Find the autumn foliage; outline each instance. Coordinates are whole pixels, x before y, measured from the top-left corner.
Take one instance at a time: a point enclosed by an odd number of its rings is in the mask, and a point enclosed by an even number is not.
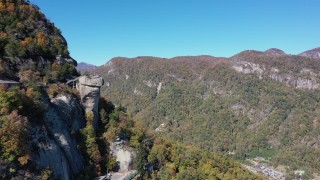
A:
[[[19,115],[17,110],[14,110],[9,114],[5,116],[4,117],[2,121],[2,125],[0,129],[0,142],[1,152],[2,156],[10,161],[20,160],[19,161],[22,166],[23,165],[27,164],[29,157],[27,153],[28,149],[27,136],[28,138],[28,122],[27,118],[20,115]]]

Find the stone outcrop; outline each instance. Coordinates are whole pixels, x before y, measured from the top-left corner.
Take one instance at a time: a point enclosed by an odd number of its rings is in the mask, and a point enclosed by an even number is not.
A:
[[[32,129],[33,144],[37,147],[37,153],[35,159],[36,164],[41,167],[44,168],[50,167],[56,177],[60,177],[62,179],[69,179],[82,170],[85,166],[84,160],[79,150],[78,151],[76,140],[72,137],[72,133],[78,131],[85,126],[85,122],[83,110],[78,100],[74,97],[70,96],[61,95],[51,99],[45,107],[46,111],[44,115],[44,126],[38,126]]]
[[[86,112],[92,112],[94,116],[93,123],[94,127],[97,127],[98,123],[99,114],[98,111],[98,107],[100,96],[100,89],[103,85],[104,84],[104,80],[99,76],[81,76],[78,80],[76,87],[80,94],[82,106],[83,106]]]
[[[238,72],[246,74],[253,74],[257,75],[260,79],[265,78],[269,78],[276,81],[280,82],[292,87],[299,89],[306,89],[311,90],[320,89],[320,82],[318,74],[311,71],[311,70],[303,68],[298,74],[281,72],[282,71],[278,69],[273,67],[266,67],[266,66],[255,63],[244,61],[235,61],[237,62],[233,62],[232,68]]]
[[[119,162],[119,171],[128,171],[133,169],[133,163],[135,156],[136,158],[136,153],[132,148],[124,146],[126,142],[122,140],[118,140],[120,141],[112,142],[110,144],[110,151],[112,155],[116,157],[116,161]]]
[[[43,126],[35,126],[32,130],[32,137],[33,141],[32,143],[37,149],[34,154],[34,160],[37,165],[42,168],[50,168],[55,174],[56,178],[67,179],[71,179],[75,177],[75,175],[83,170],[85,166],[85,161],[78,148],[76,140],[73,136],[73,134],[86,126],[85,112],[93,112],[94,118],[93,122],[96,128],[98,121],[98,107],[100,95],[100,88],[103,84],[103,78],[96,76],[89,77],[87,76],[83,76],[78,79],[77,88],[80,94],[81,102],[77,98],[70,95],[59,95],[54,98],[45,97],[44,110],[45,108],[44,121]]]
[[[80,94],[81,102],[77,98],[70,95],[58,95],[57,97],[53,98],[46,97],[44,105],[46,110],[44,116],[44,126],[35,126],[32,130],[32,136],[33,142],[31,143],[37,147],[37,152],[33,155],[36,163],[39,167],[45,168],[49,167],[55,174],[56,178],[67,179],[72,179],[75,175],[83,170],[85,166],[85,162],[77,146],[76,140],[73,136],[73,134],[86,126],[85,112],[93,112],[94,118],[93,124],[97,128],[98,120],[98,107],[100,95],[100,88],[103,84],[103,78],[96,76],[83,76],[78,79],[77,88]]]

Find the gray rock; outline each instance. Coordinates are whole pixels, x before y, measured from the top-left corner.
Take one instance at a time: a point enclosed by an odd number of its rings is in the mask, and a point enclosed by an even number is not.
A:
[[[100,89],[102,85],[103,87],[104,81],[101,76],[83,76],[78,79],[78,82],[76,86],[77,90],[80,92],[81,102],[86,112],[93,112],[94,117],[93,124],[95,128],[98,126],[98,120],[99,116],[98,111],[98,107],[100,96]]]
[[[38,130],[36,135],[34,139],[34,143],[36,143],[38,147],[38,152],[36,160],[37,165],[40,167],[45,168],[50,167],[50,169],[54,172],[56,176],[62,179],[69,179],[71,176],[71,172],[68,160],[66,158],[65,154],[55,141],[54,139],[53,139],[49,136],[47,131],[44,131]]]
[[[267,68],[262,65],[245,61],[241,61],[239,62],[233,62],[232,68],[238,72],[240,73],[247,74],[253,74],[257,75],[260,79],[265,78],[269,78],[276,81],[280,82],[292,87],[299,89],[306,89],[311,90],[320,89],[319,77],[317,73],[315,73],[308,69],[304,68],[303,67],[299,74],[280,72],[282,71],[274,67],[268,68]]]
[[[125,143],[125,141],[121,140],[122,141],[118,140],[120,141],[112,142],[110,144],[110,151],[112,155],[116,157],[116,161],[119,162],[119,171],[128,171],[133,169],[133,161],[136,156],[136,152],[131,148],[124,145]]]
[[[36,162],[38,166],[45,168],[50,167],[53,171],[55,175],[64,179],[69,179],[74,175],[80,172],[84,168],[85,164],[84,160],[80,152],[77,147],[77,144],[75,140],[71,135],[73,131],[77,131],[84,127],[85,123],[84,114],[81,108],[81,106],[75,98],[67,96],[61,96],[61,95],[56,98],[51,99],[44,117],[45,129],[36,129],[34,135],[34,140],[33,144],[36,144],[38,148],[38,153],[36,158]]]

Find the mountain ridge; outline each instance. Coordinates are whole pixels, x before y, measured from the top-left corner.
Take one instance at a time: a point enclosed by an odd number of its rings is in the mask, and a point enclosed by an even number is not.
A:
[[[214,152],[203,152],[197,148],[166,140],[146,131],[138,122],[134,121],[125,113],[123,108],[115,108],[113,104],[100,96],[100,87],[104,85],[104,80],[96,75],[80,76],[75,67],[78,63],[69,55],[67,43],[60,31],[40,10],[37,6],[32,4],[27,0],[0,0],[0,142],[0,179],[66,179],[91,179],[112,171],[136,169],[134,176],[138,173],[141,179],[162,179],[192,177],[192,179],[205,179],[209,177],[216,177],[220,179],[234,179],[238,177],[245,179],[265,179],[244,169],[238,162]],[[9,79],[17,81],[2,81],[5,79]],[[110,148],[116,144],[117,148]]]
[[[319,59],[320,57],[320,46],[319,48],[315,48],[301,53],[300,52],[299,56],[303,56],[306,57]]]
[[[188,58],[186,57],[193,58],[201,58],[199,57],[208,58],[215,58],[228,59],[232,59],[237,56],[243,54],[248,54],[263,55],[267,55],[276,57],[281,56],[291,56],[308,57],[312,59],[318,59],[318,55],[315,57],[309,56],[304,54],[309,52],[311,53],[320,53],[320,48],[316,48],[309,50],[307,50],[301,53],[295,54],[288,54],[283,51],[283,50],[276,48],[270,48],[263,51],[257,50],[245,50],[238,53],[229,57],[226,56],[226,57],[219,56],[219,57],[212,55],[196,55],[188,56],[190,55],[182,56],[177,56],[166,58],[155,56],[144,56],[128,57],[120,56],[114,57],[107,61],[105,64],[101,65],[102,66],[106,65],[109,62],[113,60],[120,59],[129,59],[127,60],[133,59],[137,59],[141,58],[143,59],[145,58],[150,60],[151,59],[163,59],[170,60],[182,58]],[[86,63],[89,64],[91,63]]]
[[[246,51],[230,58],[217,58],[211,57],[204,59],[199,56],[171,58],[116,58],[104,65],[97,68],[97,73],[103,76],[106,81],[106,86],[101,89],[102,96],[110,100],[119,106],[125,107],[134,118],[144,124],[152,131],[161,128],[160,134],[169,138],[191,144],[210,151],[215,150],[226,152],[234,152],[238,158],[253,157],[257,154],[269,158],[272,164],[289,166],[288,172],[295,168],[301,168],[313,172],[319,172],[318,164],[310,160],[320,155],[317,149],[320,145],[319,134],[317,130],[320,126],[310,126],[314,120],[320,118],[318,114],[318,102],[320,62],[319,60],[295,55],[286,55],[277,49],[272,49],[266,53],[260,51]],[[301,152],[307,152],[311,159],[304,156],[295,156]],[[309,114],[304,119],[300,116],[304,114]],[[308,103],[302,105],[301,101]],[[302,127],[309,130],[304,131]]]
[[[78,71],[82,72],[94,70],[96,67],[95,65],[83,62],[82,62],[78,63],[78,64],[76,68]]]

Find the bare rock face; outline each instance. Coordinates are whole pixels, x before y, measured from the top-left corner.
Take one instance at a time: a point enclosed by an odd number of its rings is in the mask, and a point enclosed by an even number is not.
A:
[[[256,74],[260,79],[265,78],[269,78],[295,88],[300,89],[306,89],[311,90],[320,89],[320,86],[319,77],[318,73],[315,73],[308,69],[302,69],[300,73],[298,74],[281,72],[281,70],[276,68],[271,67],[266,67],[263,65],[258,64],[244,61],[240,61],[238,62],[233,62],[232,68],[238,72],[240,73],[247,74]]]
[[[85,126],[85,122],[83,110],[78,100],[74,97],[70,96],[61,95],[51,99],[47,106],[47,110],[44,115],[44,127],[37,127],[33,129],[33,144],[37,146],[38,149],[35,160],[38,166],[45,168],[50,167],[57,177],[63,179],[69,179],[84,169],[85,163],[83,158],[77,147],[77,143],[71,133],[78,131]]]
[[[92,112],[94,116],[93,124],[95,128],[97,127],[98,123],[99,114],[98,113],[98,107],[100,96],[100,89],[102,85],[103,87],[104,81],[101,76],[81,76],[78,80],[77,86],[76,87],[80,94],[82,106],[83,106],[86,112]]]
[[[116,161],[119,162],[119,171],[128,171],[133,169],[133,163],[134,159],[136,156],[136,152],[131,148],[124,145],[126,142],[122,140],[118,140],[120,141],[112,142],[110,144],[110,151],[112,155],[116,157]]]

